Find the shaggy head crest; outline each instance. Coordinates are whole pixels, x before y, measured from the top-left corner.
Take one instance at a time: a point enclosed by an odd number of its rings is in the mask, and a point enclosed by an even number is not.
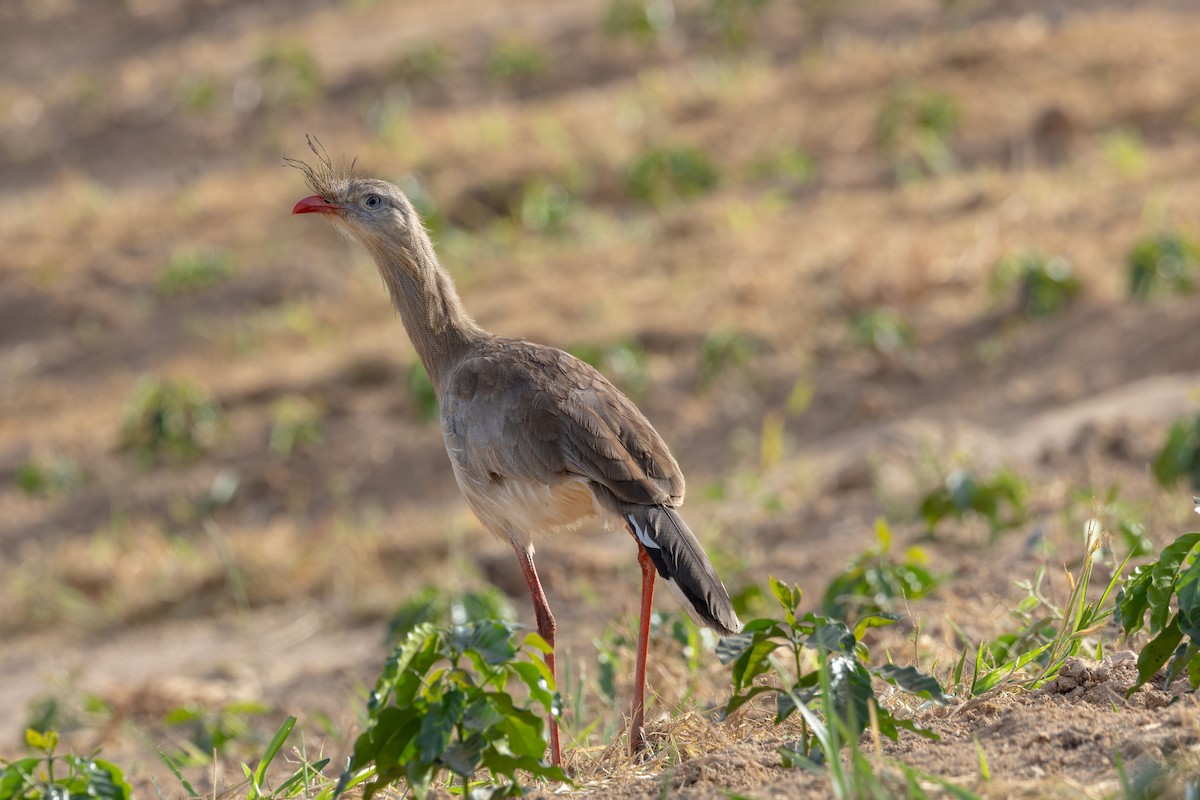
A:
[[[306,140],[310,149],[316,157],[316,161],[313,165],[294,158],[284,157],[284,164],[298,170],[304,175],[306,184],[314,193],[328,200],[344,196],[351,181],[362,176],[355,171],[356,159],[352,160],[349,166],[345,165],[344,158],[340,168],[334,165],[326,149],[315,136],[306,134]]]

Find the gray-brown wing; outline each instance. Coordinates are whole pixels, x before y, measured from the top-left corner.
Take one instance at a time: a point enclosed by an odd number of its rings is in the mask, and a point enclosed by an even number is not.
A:
[[[677,464],[664,442],[636,406],[590,365],[560,350],[525,342],[503,341],[495,351],[470,359],[457,368],[443,400],[443,421],[449,445],[460,449],[460,456],[474,471],[551,483],[567,475],[579,475],[605,487],[618,499],[630,503],[680,505],[684,495],[684,481]]]

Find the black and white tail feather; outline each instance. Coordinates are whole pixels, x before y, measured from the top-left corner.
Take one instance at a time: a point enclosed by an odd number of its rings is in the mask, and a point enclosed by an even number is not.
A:
[[[699,542],[681,517],[671,507],[660,505],[627,505],[622,511],[623,517],[653,563],[659,575],[683,602],[689,613],[696,622],[712,628],[725,635],[737,634],[742,627],[733,608],[728,593]]]

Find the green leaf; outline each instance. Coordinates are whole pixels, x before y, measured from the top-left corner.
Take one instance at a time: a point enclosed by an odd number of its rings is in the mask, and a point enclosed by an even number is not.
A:
[[[1150,585],[1146,595],[1150,610],[1150,632],[1157,633],[1166,625],[1170,612],[1169,599],[1175,588],[1176,577],[1180,568],[1200,540],[1200,533],[1189,533],[1181,536],[1163,550],[1151,570]]]
[[[1151,573],[1153,563],[1137,566],[1126,580],[1115,601],[1120,615],[1120,627],[1127,637],[1135,633],[1143,626],[1145,614],[1149,607],[1147,596],[1150,585]]]
[[[473,651],[479,654],[487,664],[495,666],[511,660],[517,655],[512,642],[512,628],[506,623],[488,620],[455,627],[451,634],[451,646],[460,651]]]
[[[724,712],[727,716],[731,714],[739,708],[752,700],[759,695],[768,692],[779,692],[780,690],[774,686],[758,685],[750,688],[744,692],[733,695],[725,707]]]
[[[763,674],[770,668],[769,655],[782,645],[778,642],[762,637],[757,637],[753,643],[734,663],[732,670],[735,691],[739,691],[750,685],[757,676]]]
[[[1190,640],[1180,644],[1176,649],[1167,669],[1164,685],[1169,686],[1191,663],[1200,651],[1200,644]]]
[[[289,716],[279,728],[265,749],[263,757],[253,774],[253,786],[257,789],[265,785],[266,775],[267,770],[274,759],[291,733],[297,721],[295,716]]]
[[[837,621],[828,621],[819,625],[809,637],[805,644],[809,647],[815,649],[824,649],[832,652],[843,653],[853,652],[856,641],[854,636],[845,624]]]
[[[1138,680],[1126,693],[1127,697],[1131,696],[1135,691],[1156,675],[1158,671],[1171,657],[1182,639],[1183,635],[1179,628],[1177,622],[1174,618],[1162,630],[1158,635],[1145,646],[1139,654],[1137,661],[1138,671]]]
[[[858,619],[855,624],[853,635],[856,640],[861,640],[863,634],[867,629],[877,627],[882,627],[896,624],[900,618],[898,615],[886,612],[876,612],[864,616]]]
[[[420,760],[431,762],[441,754],[448,746],[456,726],[462,718],[466,703],[466,696],[461,690],[453,689],[444,694],[440,701],[432,703],[424,714],[416,741],[418,749],[417,755]]]
[[[887,664],[876,668],[872,668],[871,672],[886,681],[912,694],[924,697],[940,704],[948,703],[940,683],[933,677],[918,670],[912,666],[905,666],[901,667],[893,664]]]
[[[1178,609],[1178,618],[1180,630],[1195,641],[1200,641],[1200,559],[1197,559],[1180,574],[1175,586]]]
[[[716,647],[716,655],[722,664],[727,664],[736,659],[754,643],[756,637],[753,632],[742,632],[742,633],[721,637]]]

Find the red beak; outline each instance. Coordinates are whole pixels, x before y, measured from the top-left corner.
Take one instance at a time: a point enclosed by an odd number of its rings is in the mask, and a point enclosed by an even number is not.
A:
[[[319,195],[312,195],[299,200],[294,206],[291,213],[294,215],[308,213],[338,214],[343,212],[343,207],[337,204],[331,203]]]

